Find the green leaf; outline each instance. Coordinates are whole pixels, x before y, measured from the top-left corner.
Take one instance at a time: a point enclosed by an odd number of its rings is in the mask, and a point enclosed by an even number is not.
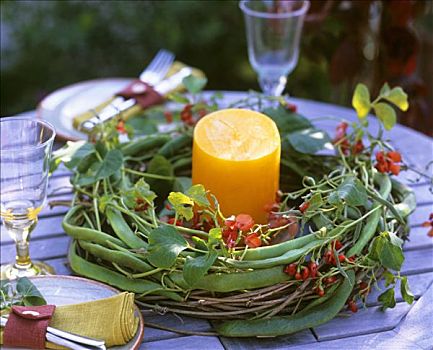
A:
[[[317,192],[312,195],[312,197],[307,201],[309,202],[309,206],[307,210],[307,212],[309,211],[313,211],[317,210],[321,205],[322,207],[323,201],[322,196],[320,192]]]
[[[94,149],[94,145],[90,144],[83,140],[74,142],[68,141],[65,146],[53,152],[52,157],[50,164],[50,173],[56,170],[60,163],[64,163],[69,169],[72,169],[77,163],[80,159],[86,155],[86,151],[90,147]],[[84,149],[79,153],[78,153],[84,146]]]
[[[267,108],[262,111],[265,115],[269,116],[276,124],[281,134],[287,133],[291,132],[306,129],[314,127],[309,120],[302,116],[296,113],[292,112],[281,106],[277,108]]]
[[[121,151],[117,149],[112,150],[108,151],[103,160],[100,167],[96,173],[95,178],[99,180],[105,179],[116,173],[123,165],[123,156]]]
[[[201,238],[200,238],[196,236],[191,236],[192,241],[194,242],[195,248],[205,251],[209,250],[208,249],[207,242]]]
[[[390,91],[391,90],[387,82],[385,82],[380,91],[380,96],[381,96],[385,97]]]
[[[394,289],[392,288],[390,288],[380,295],[379,294],[378,301],[382,303],[382,309],[384,310],[388,308],[394,308],[396,304],[395,297]]]
[[[408,96],[403,90],[401,87],[396,87],[394,88],[383,95],[383,98],[397,106],[397,107],[403,111],[407,111],[409,107],[408,100]]]
[[[289,133],[287,136],[288,140],[294,149],[299,152],[307,154],[314,154],[319,151],[324,149],[325,144],[329,143],[331,140],[328,135],[324,131],[317,129],[313,128],[309,128]]]
[[[188,247],[187,241],[177,231],[173,226],[165,226],[163,227],[159,227],[150,231],[148,238],[149,244],[146,257],[151,264],[160,268],[169,268],[173,266],[179,254]]]
[[[186,89],[192,94],[196,94],[200,92],[205,86],[207,83],[207,79],[202,77],[197,77],[192,75],[188,75],[190,76],[185,77],[182,82]]]
[[[139,116],[141,117],[130,118],[126,123],[126,127],[132,127],[133,131],[134,131],[134,135],[148,135],[156,133],[158,131],[157,124],[154,120],[150,120],[147,116]]]
[[[173,185],[173,191],[176,192],[180,192],[185,193],[192,185],[192,179],[189,177],[176,177],[176,178]]]
[[[131,209],[136,207],[137,202],[136,201],[138,197],[143,200],[147,203],[151,205],[157,196],[154,192],[150,190],[149,184],[145,182],[146,181],[142,178],[137,181],[133,188],[132,188],[123,193],[123,200],[126,205]]]
[[[221,242],[222,238],[222,229],[220,228],[213,228],[209,231],[208,246],[211,247],[212,247],[219,244]]]
[[[46,305],[46,301],[40,292],[32,282],[26,277],[22,277],[17,280],[16,287],[16,291],[21,295],[23,302],[24,306],[33,306]]]
[[[212,250],[207,253],[194,258],[187,256],[185,264],[183,270],[183,275],[184,279],[190,286],[194,286],[206,273],[213,264],[217,258],[218,254],[215,250]]]
[[[409,287],[407,277],[405,276],[401,278],[401,294],[403,298],[408,304],[412,304],[414,300],[414,296]]]
[[[206,191],[203,185],[199,184],[198,184],[191,187],[190,187],[186,193],[194,202],[200,206],[204,207],[208,207],[210,205],[209,201],[207,197]]]
[[[368,198],[366,190],[361,181],[357,178],[353,176],[349,176],[340,185],[335,192],[331,193],[329,200],[331,200],[333,205],[336,201],[337,196],[340,199],[345,201],[347,205],[352,206],[364,206],[368,203]]]
[[[174,173],[172,165],[164,156],[156,154],[149,163],[148,166],[147,173],[153,174],[172,177]],[[155,192],[158,197],[156,201],[155,201],[158,205],[162,205],[163,201],[167,196],[172,189],[174,180],[155,179],[150,178],[146,180],[151,189]]]
[[[392,244],[392,243],[387,240],[385,241],[380,252],[379,259],[382,265],[387,268],[396,271],[400,271],[402,264],[404,261],[404,256],[401,248]]]
[[[354,94],[352,100],[352,105],[353,107],[356,111],[359,118],[361,119],[365,118],[368,114],[371,108],[370,96],[368,88],[363,84],[358,84],[355,89]]]
[[[395,125],[397,117],[395,112],[393,108],[390,106],[384,103],[375,103],[373,107],[375,111],[376,116],[381,120],[386,130],[390,130]]]
[[[392,284],[394,284],[396,279],[394,275],[390,272],[389,271],[385,271],[383,275],[383,276],[385,279],[385,286],[387,287]]]
[[[397,236],[395,232],[387,232],[388,235],[390,240],[391,244],[400,248],[401,248],[403,244],[403,240],[399,237]]]
[[[194,202],[191,198],[184,194],[180,192],[171,192],[168,197],[168,201],[172,204],[173,208],[177,214],[179,216],[184,218],[188,221],[192,219],[193,217],[193,208]]]

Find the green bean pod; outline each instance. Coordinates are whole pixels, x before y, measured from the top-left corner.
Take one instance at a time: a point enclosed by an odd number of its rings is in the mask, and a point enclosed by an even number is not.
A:
[[[192,162],[192,158],[190,157],[186,158],[183,158],[176,161],[175,161],[173,165],[173,169],[174,171],[179,170],[186,168],[191,168]]]
[[[168,135],[150,135],[148,136],[142,137],[129,142],[122,145],[121,148],[123,155],[128,156],[134,155],[140,153],[146,152],[155,148],[160,147],[166,143],[172,138]]]
[[[148,280],[140,279],[132,279],[102,266],[92,263],[80,257],[76,252],[76,242],[74,241],[70,246],[68,254],[68,259],[71,267],[74,272],[85,277],[103,282],[120,289],[140,294],[145,293],[161,295],[177,301],[182,301],[183,299],[181,296],[173,292],[164,290],[164,287],[157,283]]]
[[[121,240],[106,233],[100,231],[85,227],[77,226],[70,223],[72,217],[83,207],[77,206],[72,208],[71,208],[65,216],[62,222],[62,226],[65,232],[70,236],[77,239],[94,242],[101,245],[107,246],[107,241],[113,243],[122,247],[127,247]]]
[[[265,287],[286,281],[292,278],[284,272],[281,266],[271,268],[244,272],[228,273],[214,273],[206,275],[202,278],[193,286],[186,283],[181,272],[172,272],[169,276],[173,282],[174,282],[183,289],[201,289],[214,292],[228,292]]]
[[[163,156],[168,159],[169,158],[173,156],[180,150],[187,146],[191,146],[192,144],[192,138],[190,135],[186,134],[182,134],[166,143],[159,149],[157,153]]]
[[[402,201],[394,206],[398,213],[404,218],[408,217],[416,208],[416,197],[414,191],[407,186],[398,181],[392,179],[392,190],[396,192],[398,195],[402,197]]]
[[[277,257],[291,250],[301,248],[310,243],[318,239],[314,234],[310,234],[291,240],[287,241],[274,245],[256,248],[252,249],[248,249],[245,253],[243,260],[260,260]],[[243,255],[244,251],[237,251],[233,253],[235,256],[239,256]]]
[[[113,230],[118,237],[129,247],[134,249],[143,248],[147,247],[147,243],[138,237],[131,229],[125,220],[122,214],[117,210],[107,205],[106,211],[106,215],[109,222]]]
[[[357,255],[361,253],[364,248],[373,237],[376,231],[381,217],[381,210],[377,208],[383,205],[375,201],[372,210],[377,209],[368,217],[366,223],[361,232],[359,238],[355,243],[349,250],[346,255],[349,257]],[[391,191],[392,185],[390,178],[386,175],[381,175],[377,174],[377,180],[380,186],[380,195],[384,200],[388,197]]]
[[[303,310],[290,316],[280,316],[267,319],[245,320],[240,320],[228,321],[214,327],[220,335],[230,337],[248,337],[255,336],[259,337],[268,336],[277,336],[291,334],[306,329],[319,326],[335,317],[344,306],[353,289],[355,279],[355,275],[353,271],[347,271],[348,278],[344,280],[342,284],[337,288],[335,294],[325,302],[308,309]]]
[[[317,239],[300,248],[290,250],[280,256],[259,260],[240,260],[220,258],[219,259],[232,266],[241,269],[261,269],[268,268],[279,265],[285,265],[293,262],[297,260],[301,257],[306,255],[309,251],[314,249],[318,247],[324,243],[324,240]]]
[[[78,240],[79,245],[85,250],[94,256],[103,260],[116,263],[116,264],[127,267],[133,270],[140,272],[147,272],[156,269],[144,261],[135,257],[128,253],[121,251],[109,249],[104,247],[97,244],[90,243],[86,241]]]

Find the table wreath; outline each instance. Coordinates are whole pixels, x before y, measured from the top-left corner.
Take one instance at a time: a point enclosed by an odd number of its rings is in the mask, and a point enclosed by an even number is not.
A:
[[[268,207],[269,217],[267,224],[257,224],[248,213],[226,217],[220,210],[218,200],[200,184],[191,185],[191,162],[193,129],[198,120],[208,113],[220,109],[220,97],[217,93],[206,100],[201,93],[205,80],[196,78],[187,80],[188,95],[171,94],[176,107],[155,108],[129,120],[116,119],[96,128],[87,141],[70,142],[54,154],[52,171],[61,163],[73,172],[71,181],[75,195],[63,223],[64,231],[73,238],[68,257],[72,270],[78,274],[135,293],[137,303],[143,308],[212,320],[218,334],[231,337],[275,336],[293,333],[325,323],[346,308],[355,313],[379,279],[384,278],[388,287],[378,298],[384,309],[395,307],[394,287],[399,279],[402,297],[410,304],[414,299],[405,277],[399,273],[404,259],[402,246],[409,233],[407,218],[416,206],[413,192],[394,177],[406,168],[403,157],[384,139],[384,130],[390,130],[396,122],[395,108],[408,109],[407,96],[401,88],[385,85],[373,101],[367,88],[361,84],[356,87],[352,102],[359,118],[357,123],[339,122],[333,139],[300,114],[285,98],[269,98],[254,92],[229,107],[255,109],[272,118],[278,127],[282,141],[280,187],[274,203]],[[380,123],[379,131],[374,136],[368,128],[368,114],[373,111]]]

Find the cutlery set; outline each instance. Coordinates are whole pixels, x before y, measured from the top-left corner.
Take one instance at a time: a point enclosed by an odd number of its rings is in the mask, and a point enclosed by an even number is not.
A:
[[[128,88],[129,94],[135,94],[139,95],[148,93],[154,95],[153,100],[148,103],[140,101],[133,97],[117,96],[105,107],[99,113],[93,112],[94,116],[81,122],[79,127],[80,131],[89,132],[97,125],[107,121],[123,113],[133,111],[134,109],[138,111],[146,105],[152,105],[163,101],[162,97],[175,89],[182,84],[183,79],[193,73],[193,68],[186,66],[182,67],[172,74],[167,76],[167,74],[174,61],[174,54],[166,50],[160,50],[148,66],[143,71],[139,76],[139,79],[131,84]]]

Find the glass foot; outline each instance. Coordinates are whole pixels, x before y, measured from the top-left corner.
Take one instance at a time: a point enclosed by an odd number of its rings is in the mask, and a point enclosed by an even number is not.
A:
[[[19,277],[29,277],[41,275],[51,275],[55,274],[54,268],[42,262],[37,261],[31,263],[27,265],[23,265],[11,264],[1,266],[1,279],[15,279]]]

